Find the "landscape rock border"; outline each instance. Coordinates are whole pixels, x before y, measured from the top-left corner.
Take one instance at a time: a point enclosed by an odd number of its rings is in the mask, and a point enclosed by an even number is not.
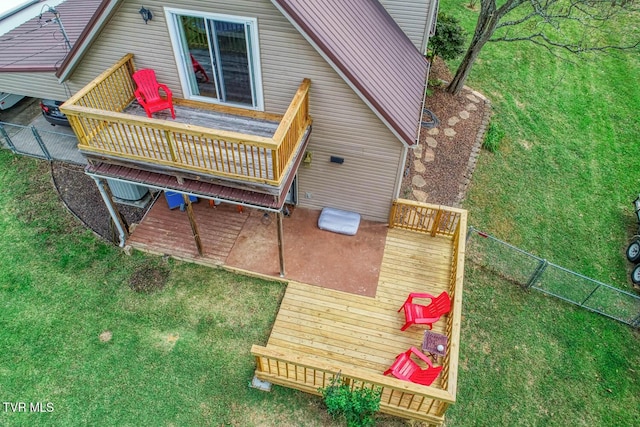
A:
[[[492,106],[490,100],[481,93],[466,86],[462,88],[468,90],[474,95],[479,98],[484,102],[485,108],[480,127],[479,127],[467,166],[467,170],[460,184],[457,203],[457,207],[460,207],[466,196],[466,192],[470,183],[477,164],[477,161],[480,153],[487,129],[491,119],[492,113]]]

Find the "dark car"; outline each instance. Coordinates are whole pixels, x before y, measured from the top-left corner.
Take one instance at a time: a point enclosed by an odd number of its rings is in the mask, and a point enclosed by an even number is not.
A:
[[[43,99],[40,104],[41,109],[44,117],[51,125],[55,125],[70,126],[68,119],[59,109],[59,106],[63,104],[63,101],[58,101]]]

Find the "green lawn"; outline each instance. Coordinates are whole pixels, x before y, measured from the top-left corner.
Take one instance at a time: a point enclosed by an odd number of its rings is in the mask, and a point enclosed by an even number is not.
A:
[[[327,414],[317,397],[280,387],[267,394],[249,387],[255,366],[250,350],[252,344],[266,344],[285,286],[281,284],[232,274],[228,272],[136,253],[131,256],[100,240],[80,226],[61,204],[50,182],[50,169],[46,162],[15,156],[5,149],[0,151],[0,318],[0,426],[79,425],[114,426],[283,426],[298,425],[321,426],[336,425]],[[384,425],[401,426],[403,421],[383,416]],[[39,403],[51,413],[30,412],[30,405]],[[12,412],[10,403],[26,405],[27,412]],[[157,291],[135,292],[132,285]]]
[[[52,188],[47,164],[0,150],[0,396],[3,402],[52,403],[52,413],[14,413],[0,406],[0,425],[131,425],[178,426],[215,425],[260,426],[335,425],[324,412],[318,398],[277,386],[270,394],[248,388],[254,366],[249,350],[253,343],[266,343],[284,289],[283,285],[136,253],[129,257],[81,228],[62,206]],[[466,202],[471,224],[556,263],[622,288],[629,289],[624,249],[636,226],[630,202],[640,190],[640,120],[640,55],[603,56],[574,63],[560,62],[534,46],[496,44],[483,51],[468,84],[491,98],[494,108],[493,122],[506,136],[496,154],[482,152]],[[447,426],[522,425],[636,426],[640,419],[639,333],[614,321],[533,292],[527,292],[469,263],[466,270],[458,401],[447,413]],[[142,294],[131,289],[132,277],[151,269],[167,280],[162,290]],[[463,7],[468,0],[443,0],[441,9],[455,12],[470,30],[476,15]],[[401,420],[383,417],[380,426],[405,425]],[[111,338],[102,342],[99,336],[109,330]]]
[[[309,408],[317,406],[317,399],[281,387],[269,394],[248,387],[254,367],[250,351],[252,343],[265,343],[284,290],[284,285],[235,275],[225,272],[138,254],[128,256],[79,227],[62,206],[51,186],[48,164],[26,158],[15,157],[5,150],[0,150],[0,305],[0,395],[3,402],[53,403],[53,413],[13,413],[0,406],[0,425],[151,425],[155,426],[238,425],[286,425],[304,416]],[[134,273],[150,268],[163,274],[168,278],[163,290],[151,293],[136,293],[129,286]],[[316,425],[326,425],[323,413],[316,410],[311,418]],[[111,331],[111,340],[103,343],[99,337],[105,331]]]
[[[493,124],[506,135],[497,154],[482,153],[464,206],[470,212],[470,224],[559,265],[626,290],[631,289],[624,249],[637,227],[631,203],[640,191],[640,120],[636,117],[640,107],[640,54],[616,54],[587,57],[570,62],[561,61],[531,44],[488,44],[482,52],[467,84],[489,96],[494,107]],[[640,335],[625,325],[534,292],[527,292],[468,263],[466,272],[458,403],[448,412],[448,426],[496,425],[620,425],[637,425],[640,421],[640,357],[637,351]],[[464,7],[469,1],[443,0],[440,8],[458,17],[470,33],[478,15]]]
[[[601,281],[629,289],[629,266],[624,256],[627,243],[637,227],[631,203],[640,191],[640,122],[636,113],[640,110],[640,57],[638,53],[602,55],[575,58],[573,62],[560,61],[545,50],[530,44],[488,43],[482,52],[467,84],[481,91],[492,100],[494,110],[493,123],[507,135],[498,154],[481,156],[465,206],[471,213],[471,224],[560,265]],[[444,0],[440,8],[460,17],[470,34],[478,14],[465,8],[467,1]]]

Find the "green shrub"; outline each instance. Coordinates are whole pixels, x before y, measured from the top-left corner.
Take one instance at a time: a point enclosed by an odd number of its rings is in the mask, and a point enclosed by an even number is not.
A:
[[[500,128],[492,122],[490,123],[488,128],[483,142],[482,147],[488,151],[494,153],[498,151],[500,143],[505,137],[505,132]]]
[[[456,58],[464,52],[465,47],[466,33],[459,23],[459,20],[445,13],[439,13],[436,29],[434,36],[429,39],[429,48],[427,54],[428,59],[432,59],[438,56],[445,60],[451,60]]]
[[[318,389],[322,395],[328,412],[333,418],[340,417],[344,418],[348,427],[366,427],[375,425],[374,413],[379,410],[380,404],[381,389],[364,389],[366,388],[353,389],[347,384],[337,385],[339,376],[329,387]]]
[[[440,80],[442,79],[434,78],[429,78],[428,81],[428,87],[437,88],[444,86],[444,81]]]

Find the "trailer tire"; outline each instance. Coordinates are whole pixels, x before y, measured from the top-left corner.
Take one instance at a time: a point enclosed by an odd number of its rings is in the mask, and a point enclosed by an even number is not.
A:
[[[636,285],[640,285],[640,264],[637,264],[633,269],[631,273],[631,278],[632,282]]]
[[[640,240],[633,240],[629,245],[626,250],[626,256],[629,262],[636,263],[640,260]]]

